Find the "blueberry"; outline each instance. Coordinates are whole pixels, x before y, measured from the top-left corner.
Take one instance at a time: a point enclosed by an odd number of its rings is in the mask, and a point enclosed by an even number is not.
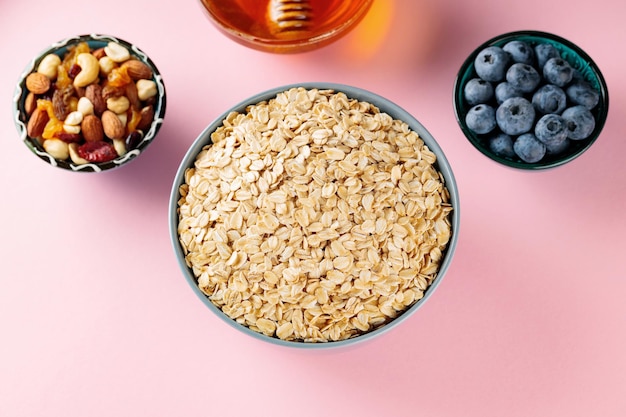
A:
[[[481,103],[485,103],[492,99],[494,92],[492,84],[479,78],[474,78],[467,82],[464,88],[464,96],[467,102],[472,106]]]
[[[513,149],[513,141],[512,137],[503,133],[499,133],[489,138],[489,147],[492,152],[497,155],[505,157],[512,158],[516,155]]]
[[[533,50],[527,43],[522,41],[514,40],[515,41],[510,41],[501,48],[510,55],[513,62],[528,64],[532,64],[534,60],[534,54]]]
[[[560,114],[565,108],[567,104],[567,98],[563,89],[552,84],[546,84],[538,89],[532,96],[532,103],[537,111],[544,114],[553,113]]]
[[[551,44],[539,44],[535,46],[535,55],[537,59],[537,63],[539,68],[543,68],[545,64],[549,59],[554,58],[560,58],[560,54],[558,50]]]
[[[579,106],[569,107],[563,112],[562,116],[565,121],[568,137],[573,140],[580,140],[585,139],[591,135],[595,127],[595,120],[591,112],[585,106],[577,105]]]
[[[534,134],[529,133],[518,136],[513,145],[514,152],[523,162],[534,163],[539,161],[546,155],[546,146],[536,138]]]
[[[572,103],[585,106],[589,110],[593,109],[598,103],[600,98],[599,92],[587,83],[583,81],[579,81],[574,83],[567,87],[565,91],[568,98]]]
[[[494,93],[497,104],[501,104],[507,99],[513,97],[519,97],[523,96],[523,92],[516,88],[508,82],[504,81],[496,85]]]
[[[560,87],[566,86],[572,79],[574,74],[574,70],[567,61],[561,58],[550,58],[543,67],[543,76],[548,82]]]
[[[537,121],[534,132],[537,139],[543,143],[550,146],[556,146],[565,140],[568,135],[568,129],[565,120],[560,115],[554,114],[546,114]]]
[[[572,78],[571,83],[582,82],[586,82],[583,75],[579,71],[574,68],[572,69],[574,70]]]
[[[494,108],[486,104],[478,104],[470,109],[467,114],[465,120],[469,129],[478,134],[483,134],[491,132],[496,127],[495,112]]]
[[[510,60],[510,55],[500,47],[496,46],[490,46],[480,51],[474,61],[474,65],[477,75],[485,81],[496,82],[503,80]]]
[[[506,80],[514,87],[525,93],[531,92],[535,90],[541,81],[541,76],[533,66],[527,64],[515,63],[509,67],[506,73]]]
[[[567,139],[555,145],[551,145],[545,144],[546,148],[546,154],[551,155],[556,155],[561,154],[568,148],[570,144],[570,141],[571,140]]]
[[[511,135],[518,135],[528,132],[532,129],[535,117],[535,110],[531,103],[526,99],[522,97],[513,97],[506,100],[501,104],[498,107],[496,111],[496,119],[498,126],[502,132]]]

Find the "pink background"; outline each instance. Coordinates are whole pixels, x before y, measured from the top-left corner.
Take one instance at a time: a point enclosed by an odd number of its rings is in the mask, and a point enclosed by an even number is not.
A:
[[[622,254],[626,248],[626,123],[625,5],[620,0],[550,1],[377,0],[376,12],[342,41],[312,53],[284,56],[256,52],[226,39],[207,21],[197,0],[20,1],[0,0],[0,96],[5,105],[0,118],[0,182],[2,189],[0,272],[0,416],[326,416],[569,416],[626,416],[626,268]],[[304,81],[325,81],[352,84],[385,96],[415,115],[438,140],[453,167],[461,197],[461,231],[454,263],[433,297],[413,317],[378,339],[345,349],[316,352],[279,347],[244,336],[211,314],[185,282],[174,257],[168,234],[168,198],[174,174],[188,146],[215,117],[244,98],[269,88]],[[452,108],[452,85],[462,61],[478,44],[500,33],[523,29],[545,30],[570,39],[588,52],[602,69],[610,90],[610,115],[599,141],[585,154],[567,166],[540,173],[526,173],[497,165],[473,149],[457,127]],[[88,32],[111,34],[133,42],[150,55],[164,76],[168,97],[166,120],[156,141],[141,158],[120,169],[104,174],[72,174],[46,165],[21,144],[12,121],[10,102],[17,78],[31,58],[53,41]]]

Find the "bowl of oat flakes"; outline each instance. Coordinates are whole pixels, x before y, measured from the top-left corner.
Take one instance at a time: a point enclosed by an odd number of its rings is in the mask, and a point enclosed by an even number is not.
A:
[[[459,225],[459,198],[453,172],[442,150],[430,133],[410,114],[392,102],[373,93],[347,85],[323,83],[305,83],[274,88],[243,101],[221,115],[200,134],[182,160],[172,186],[169,210],[169,229],[174,252],[187,283],[208,308],[227,323],[253,337],[281,345],[308,348],[345,346],[378,336],[407,319],[433,294],[449,267],[455,251]]]
[[[34,155],[50,165],[73,172],[101,172],[119,167],[135,159],[152,143],[164,120],[166,105],[165,87],[160,73],[152,60],[134,44],[113,36],[101,34],[87,34],[67,38],[52,44],[35,56],[27,65],[18,81],[13,98],[13,118],[21,139]]]

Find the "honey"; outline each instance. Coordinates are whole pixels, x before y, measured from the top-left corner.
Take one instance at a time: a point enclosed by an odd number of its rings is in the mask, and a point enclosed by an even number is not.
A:
[[[346,33],[364,17],[373,0],[230,0],[201,0],[202,4],[217,27],[233,40],[253,48],[273,52],[300,52],[313,49],[328,44]]]

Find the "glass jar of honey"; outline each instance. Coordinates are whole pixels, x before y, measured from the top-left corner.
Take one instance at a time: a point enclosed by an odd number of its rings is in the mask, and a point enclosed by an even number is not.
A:
[[[365,16],[374,0],[200,0],[210,19],[220,31],[236,42],[258,50],[277,53],[292,53],[309,51],[331,43],[348,32]]]

